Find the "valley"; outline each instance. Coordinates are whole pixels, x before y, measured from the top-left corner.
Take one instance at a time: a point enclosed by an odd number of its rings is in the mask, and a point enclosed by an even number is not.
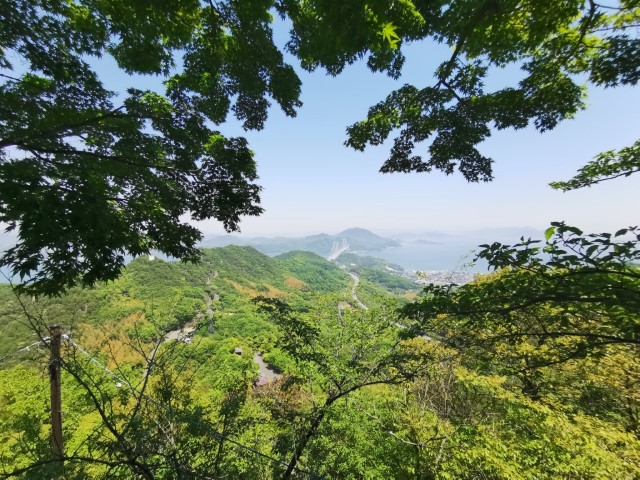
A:
[[[584,363],[567,361],[561,370],[550,368],[538,370],[545,382],[538,401],[524,393],[522,376],[483,370],[477,360],[447,345],[443,332],[417,330],[415,321],[401,311],[422,295],[418,286],[382,260],[343,253],[333,263],[311,252],[291,252],[270,258],[250,247],[205,248],[199,264],[185,264],[144,257],[132,261],[120,279],[88,290],[75,289],[61,297],[38,300],[16,297],[8,285],[0,286],[0,460],[2,471],[26,472],[40,477],[53,474],[55,465],[34,463],[32,451],[49,451],[48,378],[42,374],[48,360],[47,341],[33,345],[34,334],[47,338],[50,323],[60,323],[71,341],[63,343],[62,389],[66,471],[82,478],[103,478],[116,472],[123,478],[135,478],[139,468],[152,470],[154,478],[172,478],[159,472],[181,471],[190,478],[362,478],[416,478],[415,468],[442,478],[464,471],[504,478],[534,455],[537,461],[527,467],[532,476],[551,479],[570,465],[586,476],[597,476],[604,466],[621,477],[636,475],[639,443],[619,409],[636,394],[617,380],[620,371],[636,372],[637,360],[624,347],[612,351],[616,364],[595,357]],[[583,397],[592,388],[609,389],[611,403],[595,407]],[[593,383],[581,390],[570,387],[586,368]]]

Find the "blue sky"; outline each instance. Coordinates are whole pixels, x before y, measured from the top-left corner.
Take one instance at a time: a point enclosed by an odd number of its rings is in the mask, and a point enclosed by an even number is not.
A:
[[[550,181],[570,178],[580,166],[602,151],[629,145],[637,139],[640,116],[638,90],[626,88],[590,90],[588,109],[550,132],[541,135],[533,129],[498,131],[479,149],[494,160],[495,179],[492,183],[469,184],[458,174],[447,176],[439,173],[383,175],[377,172],[388,153],[388,145],[356,152],[343,146],[346,126],[365,117],[368,108],[396,88],[408,82],[419,87],[433,83],[433,68],[449,53],[445,47],[418,43],[406,48],[407,61],[401,78],[397,81],[368,71],[364,62],[348,67],[338,78],[330,77],[319,71],[309,74],[298,69],[303,83],[302,94],[303,106],[295,119],[288,118],[275,106],[263,132],[244,132],[233,120],[219,128],[226,135],[246,135],[256,155],[265,212],[261,217],[244,219],[241,226],[244,235],[293,235],[325,232],[330,234],[356,225],[383,234],[428,231],[458,232],[483,228],[511,228],[530,227],[543,230],[551,221],[563,220],[589,231],[606,231],[637,223],[637,195],[640,185],[640,174],[574,192],[560,193],[547,186]],[[216,221],[197,223],[206,235],[225,233]],[[492,80],[496,85],[514,81],[514,72],[499,72]],[[148,86],[153,81],[148,78],[139,81]],[[105,76],[114,70],[103,65]],[[276,35],[283,38],[283,29]]]

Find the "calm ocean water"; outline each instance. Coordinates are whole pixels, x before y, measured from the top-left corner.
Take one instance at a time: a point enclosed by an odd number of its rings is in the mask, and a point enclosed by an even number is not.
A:
[[[384,259],[391,263],[399,265],[406,270],[419,270],[423,271],[442,270],[457,271],[462,270],[472,272],[486,272],[486,261],[478,262],[474,265],[470,265],[475,255],[471,252],[478,247],[473,244],[449,244],[408,244],[400,247],[388,248],[382,251],[368,252],[353,252],[359,255],[365,255]]]
[[[490,244],[497,241],[506,244],[518,243],[521,237],[543,238],[543,232],[529,227],[516,228],[486,229],[456,234],[446,234],[400,235],[396,238],[403,246],[391,248],[376,252],[353,252],[384,259],[392,263],[398,264],[406,270],[414,270],[429,271],[433,270],[464,271],[475,273],[487,273],[487,263],[483,260],[472,263],[475,256],[474,251],[480,251],[479,244]]]

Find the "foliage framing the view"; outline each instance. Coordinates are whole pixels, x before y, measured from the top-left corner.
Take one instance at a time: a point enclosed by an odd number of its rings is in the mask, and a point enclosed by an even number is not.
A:
[[[4,255],[2,262],[23,280],[22,290],[40,294],[56,294],[75,284],[89,285],[118,276],[126,254],[141,255],[155,248],[182,260],[196,260],[199,231],[183,220],[186,213],[195,219],[216,218],[229,230],[237,229],[240,216],[261,214],[256,166],[244,138],[227,138],[213,126],[224,123],[230,111],[250,130],[264,127],[271,98],[291,117],[300,105],[300,80],[273,40],[274,13],[291,22],[290,38],[284,49],[298,58],[306,70],[321,68],[336,76],[348,65],[366,56],[369,68],[399,78],[404,60],[403,46],[412,41],[435,40],[454,49],[436,71],[434,84],[424,87],[406,85],[370,109],[367,119],[349,127],[347,144],[359,150],[381,143],[398,132],[382,172],[460,171],[470,182],[492,179],[491,160],[475,148],[496,128],[523,128],[531,122],[541,131],[549,130],[584,107],[584,90],[576,79],[586,75],[592,84],[609,87],[637,84],[639,39],[634,33],[640,13],[637,0],[623,0],[614,9],[591,0],[468,0],[424,2],[349,1],[338,4],[315,0],[188,2],[96,2],[89,0],[41,2],[17,0],[3,3],[1,47],[0,220],[18,233],[18,244]],[[122,73],[155,76],[164,81],[165,92],[127,88],[125,92],[111,92],[92,65],[102,56],[111,56]],[[493,91],[484,87],[486,78],[513,64],[520,66],[524,76],[517,84]],[[637,149],[631,149],[631,159],[603,172],[609,177],[637,170]],[[419,143],[429,140],[428,157],[414,153]]]
[[[478,150],[477,145],[490,136],[492,129],[523,128],[531,123],[541,132],[553,129],[560,121],[572,117],[585,106],[586,89],[581,83],[586,76],[589,83],[597,86],[612,87],[637,84],[640,77],[640,40],[636,34],[640,18],[640,6],[636,0],[624,0],[612,7],[594,1],[484,0],[485,1],[414,2],[413,20],[398,24],[397,33],[406,40],[429,38],[453,47],[453,53],[435,70],[435,84],[423,87],[405,85],[371,108],[366,119],[349,127],[347,145],[362,151],[369,145],[379,145],[395,134],[390,154],[381,168],[382,172],[428,172],[436,169],[451,175],[457,168],[468,181],[488,181],[492,179],[492,160]],[[487,87],[488,80],[505,68],[520,68],[521,78],[517,83],[493,90]],[[342,58],[337,49],[322,59],[329,70]],[[426,155],[419,152],[419,145],[428,140]],[[635,167],[640,163],[636,152],[631,152]],[[397,53],[398,64],[403,57]]]
[[[94,356],[88,359],[78,348],[65,350],[67,473],[78,478],[172,478],[206,476],[288,478],[298,466],[331,478],[636,478],[639,474],[637,228],[592,236],[558,222],[549,229],[544,249],[530,240],[514,246],[486,245],[480,255],[501,272],[464,287],[430,287],[423,302],[406,307],[403,321],[349,304],[348,275],[318,257],[297,253],[270,260],[249,249],[201,252],[201,265],[188,266],[139,259],[116,282],[43,303],[4,300],[3,354],[32,340],[21,316],[32,308],[78,327]],[[53,295],[78,282],[85,286],[118,276],[125,254],[141,255],[157,248],[184,260],[197,258],[198,233],[183,217],[220,219],[228,230],[237,228],[240,216],[260,213],[255,163],[244,138],[226,138],[216,128],[232,112],[250,130],[264,127],[270,97],[290,116],[299,105],[299,80],[272,40],[272,12],[289,19],[293,28],[287,48],[309,71],[322,66],[332,75],[365,56],[370,69],[400,76],[405,43],[432,38],[453,48],[430,87],[405,86],[371,109],[366,120],[350,127],[348,144],[358,149],[380,143],[400,129],[383,171],[460,171],[470,181],[491,179],[491,161],[476,149],[492,128],[523,127],[531,122],[543,132],[584,107],[579,75],[600,86],[635,85],[638,79],[638,0],[620,1],[614,9],[592,1],[505,0],[411,1],[151,2],[17,1],[0,5],[1,29],[0,219],[18,232],[19,243],[2,261],[27,281],[22,290]],[[0,476],[52,477],[44,381],[36,368],[16,365],[0,372]],[[603,153],[560,188],[571,189],[638,171],[636,146]],[[161,76],[167,90],[109,93],[89,61],[110,54],[124,73]],[[483,80],[512,63],[523,67],[523,78],[517,85],[490,92]],[[281,369],[282,380],[254,389],[256,348]],[[269,320],[258,317],[250,300],[260,294],[294,304]],[[189,324],[198,328],[195,344],[163,342],[165,333]],[[98,366],[104,362],[135,388],[125,388]],[[414,153],[418,143],[430,140],[427,159]],[[386,304],[368,285],[366,303]],[[369,274],[369,280],[396,289],[387,277]]]
[[[402,299],[380,292],[375,302],[369,292],[366,312],[351,296],[351,278],[336,265],[312,255],[296,255],[292,258],[269,258],[248,247],[205,250],[198,265],[141,258],[129,264],[120,279],[92,289],[73,289],[66,295],[51,299],[22,298],[28,315],[45,327],[55,318],[68,326],[72,344],[65,341],[63,387],[66,477],[74,478],[249,478],[259,480],[279,478],[385,479],[530,478],[634,478],[639,474],[640,446],[637,435],[639,363],[634,351],[622,348],[605,356],[567,361],[558,368],[538,369],[539,400],[523,395],[514,375],[424,337],[398,339],[405,330],[393,311]],[[0,290],[4,318],[11,320],[0,327],[0,478],[53,478],[58,464],[49,452],[48,378],[41,368],[49,352],[38,348],[4,359],[17,347],[34,341],[20,304],[7,285]],[[259,348],[266,361],[278,369],[279,379],[258,386],[254,354]],[[169,329],[177,329],[177,316],[198,328],[191,344],[163,338]],[[269,296],[270,316],[259,315],[251,298]],[[187,314],[182,307],[199,298],[201,302]],[[506,359],[510,347],[498,352]],[[305,280],[299,279],[296,272],[305,272]],[[117,379],[98,365],[107,366]],[[90,352],[89,358],[74,343]]]
[[[128,253],[135,256],[157,249],[182,260],[195,260],[200,232],[185,220],[186,213],[194,220],[216,218],[229,230],[237,230],[240,216],[261,214],[256,167],[245,138],[226,138],[211,126],[223,123],[231,110],[247,129],[263,128],[271,98],[291,117],[299,105],[300,81],[272,41],[270,3],[229,2],[217,7],[195,1],[169,2],[20,1],[3,2],[0,48],[1,87],[0,128],[0,220],[18,232],[18,244],[7,251],[1,262],[24,280],[22,290],[42,294],[56,294],[77,283],[87,286],[117,277]],[[127,87],[126,92],[110,92],[94,66],[104,55],[111,55],[122,73],[155,76],[164,81],[164,93]]]

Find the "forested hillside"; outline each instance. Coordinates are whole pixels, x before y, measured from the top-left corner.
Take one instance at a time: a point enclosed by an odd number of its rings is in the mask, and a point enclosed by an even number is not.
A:
[[[333,478],[337,479],[516,478],[637,478],[640,473],[637,384],[640,378],[638,359],[633,348],[617,347],[607,355],[571,360],[529,372],[539,386],[534,395],[527,388],[529,378],[427,337],[409,335],[413,319],[398,320],[398,311],[407,301],[363,278],[352,298],[353,280],[343,269],[311,253],[296,252],[271,259],[246,246],[205,250],[199,265],[140,258],[130,264],[120,279],[90,290],[73,290],[66,296],[45,300],[14,296],[8,285],[1,289],[2,316],[0,354],[0,477],[41,478],[62,473],[59,463],[51,461],[49,443],[48,341],[12,355],[16,350],[38,341],[35,332],[45,337],[48,324],[59,322],[71,339],[63,343],[63,415],[65,450],[64,478]],[[257,351],[276,372],[270,381],[262,382]],[[501,345],[501,356],[520,354],[523,345]],[[180,328],[195,333],[179,342]]]
[[[443,480],[452,479],[640,479],[640,230],[634,217],[633,199],[599,187],[640,172],[635,88],[640,80],[640,1],[553,0],[345,1],[306,0],[126,1],[60,0],[7,0],[0,5],[0,226],[6,232],[0,268],[16,285],[0,287],[0,479],[371,479]],[[243,218],[259,216],[271,205],[285,206],[284,218],[262,217],[286,229],[324,228],[321,222],[372,221],[386,228],[437,228],[432,220],[463,225],[455,211],[484,229],[486,221],[528,221],[526,211],[550,225],[541,240],[522,237],[516,244],[485,243],[476,254],[493,271],[472,281],[429,284],[419,294],[388,265],[347,255],[338,264],[299,250],[273,259],[247,247],[200,250],[205,230],[238,231]],[[621,97],[568,136],[562,129],[546,149],[496,134],[500,130],[547,133],[588,108],[587,92],[611,90]],[[381,173],[443,174],[416,188],[405,182],[388,189],[361,170],[346,169],[343,155],[330,146],[336,124],[347,136],[336,141],[375,160]],[[307,237],[295,248],[334,257],[345,251],[380,249],[397,244],[358,228],[338,234]],[[302,112],[302,81],[318,86],[312,72],[355,74],[350,88],[328,83],[303,99],[321,109]],[[510,187],[494,195],[460,195],[449,174],[480,185],[498,176]],[[541,181],[564,193],[590,186],[602,194],[552,201],[537,189]],[[590,233],[548,215],[562,214],[569,222],[577,211],[601,232]],[[298,132],[275,113],[278,106],[284,117],[307,117],[306,129]],[[379,92],[365,72],[388,75]],[[275,255],[291,244],[279,237],[268,251]],[[259,169],[255,158],[264,158],[278,169]],[[154,260],[153,251],[185,263]],[[273,137],[256,135],[268,125]],[[583,159],[564,169],[573,155]]]

